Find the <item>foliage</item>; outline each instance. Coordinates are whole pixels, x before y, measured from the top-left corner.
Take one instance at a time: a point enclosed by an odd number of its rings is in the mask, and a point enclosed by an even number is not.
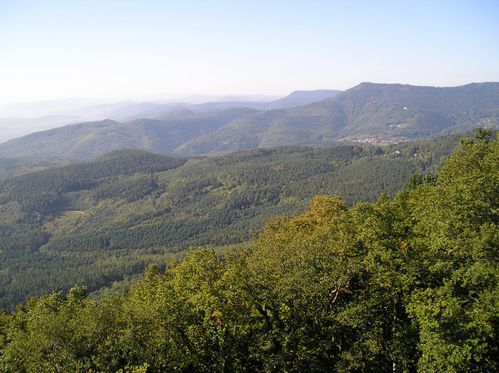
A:
[[[266,220],[277,215],[290,215],[305,211],[308,202],[317,194],[339,194],[350,205],[358,201],[375,201],[382,193],[391,196],[402,189],[413,172],[424,174],[436,170],[458,140],[457,135],[429,141],[401,144],[390,147],[357,146],[345,145],[328,148],[286,147],[248,151],[210,158],[179,159],[138,151],[114,152],[94,162],[83,163],[16,176],[0,184],[0,294],[0,307],[11,308],[31,296],[54,290],[68,291],[72,285],[85,284],[90,292],[140,273],[147,264],[160,262],[164,253],[182,251],[191,246],[215,245],[220,246],[240,243],[250,239],[261,230]]]
[[[205,248],[191,249],[182,262],[168,262],[164,270],[150,265],[141,277],[122,295],[108,295],[97,301],[85,299],[85,288],[73,288],[66,296],[56,293],[31,299],[26,305],[0,317],[0,370],[11,371],[209,371],[350,371],[493,372],[499,369],[497,357],[499,280],[498,261],[499,142],[484,132],[479,139],[464,142],[452,155],[436,178],[413,183],[393,199],[382,197],[374,203],[361,202],[350,208],[340,197],[322,195],[312,200],[307,211],[298,215],[271,219],[254,242],[248,248],[232,251],[219,260],[214,250]]]

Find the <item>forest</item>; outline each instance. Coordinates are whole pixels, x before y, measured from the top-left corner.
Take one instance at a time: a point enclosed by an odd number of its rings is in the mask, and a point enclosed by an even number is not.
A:
[[[357,202],[373,202],[382,195],[393,196],[404,187],[413,174],[433,175],[459,141],[459,136],[453,135],[431,140],[404,143],[386,147],[348,144],[322,148],[297,146],[245,151],[214,157],[176,158],[135,150],[124,150],[113,152],[95,161],[45,169],[37,160],[32,165],[36,172],[28,172],[30,163],[26,160],[5,162],[5,179],[0,186],[0,307],[10,310],[30,297],[55,290],[68,291],[73,285],[85,285],[90,293],[140,274],[149,263],[164,263],[165,255],[180,257],[187,247],[209,245],[220,250],[253,239],[263,228],[265,221],[275,216],[287,216],[304,212],[314,195],[337,194],[350,206]]]
[[[80,371],[85,372],[190,372],[239,371],[300,372],[304,371],[495,372],[499,370],[497,338],[499,323],[498,259],[499,235],[499,142],[490,131],[482,130],[473,138],[464,138],[435,176],[414,175],[399,193],[362,202],[347,201],[336,195],[318,195],[310,201],[307,211],[269,219],[262,231],[243,247],[234,246],[220,255],[210,247],[191,248],[183,260],[169,259],[163,266],[152,265],[124,291],[103,294],[97,299],[87,297],[88,289],[81,286],[32,298],[12,311],[0,314],[0,370],[8,372]],[[107,185],[100,195],[123,192]],[[264,198],[271,200],[273,195],[269,191]],[[217,188],[206,183],[205,188]],[[222,158],[216,162],[230,162]]]

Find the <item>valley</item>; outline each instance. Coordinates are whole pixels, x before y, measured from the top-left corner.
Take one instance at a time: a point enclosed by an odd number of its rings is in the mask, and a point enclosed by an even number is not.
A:
[[[386,1],[224,1],[92,0],[46,1],[0,0],[0,373],[167,373],[339,373],[454,373],[499,372],[499,29],[497,0]]]
[[[393,196],[404,187],[413,174],[428,175],[434,174],[459,141],[460,136],[456,135],[436,139],[382,147],[366,145],[341,145],[330,147],[284,147],[243,151],[215,157],[176,158],[137,150],[116,151],[93,161],[26,173],[26,163],[18,163],[20,175],[7,177],[0,185],[0,233],[2,237],[0,254],[3,270],[0,276],[0,306],[9,308],[33,295],[53,290],[66,290],[76,284],[83,284],[93,291],[141,272],[147,264],[164,262],[165,255],[179,253],[187,248],[206,245],[220,247],[249,241],[260,231],[267,220],[275,216],[287,216],[303,212],[312,198],[319,194],[340,195],[350,206],[360,201],[373,202],[382,195]],[[9,171],[15,175],[16,167]]]

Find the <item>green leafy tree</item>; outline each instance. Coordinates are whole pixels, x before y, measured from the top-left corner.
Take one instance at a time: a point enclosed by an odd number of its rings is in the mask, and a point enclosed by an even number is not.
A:
[[[453,153],[438,176],[435,185],[421,185],[410,198],[413,223],[410,264],[414,289],[409,306],[409,311],[418,324],[420,339],[419,347],[422,354],[419,365],[422,371],[497,371],[497,332],[499,303],[497,249],[499,245],[499,233],[497,227],[499,212],[499,142],[492,139],[492,132],[482,131],[475,141],[467,140]]]

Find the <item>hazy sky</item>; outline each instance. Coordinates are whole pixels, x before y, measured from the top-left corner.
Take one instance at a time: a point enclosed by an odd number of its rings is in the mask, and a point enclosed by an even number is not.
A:
[[[92,0],[0,0],[0,103],[70,97],[115,98],[138,98],[195,94],[285,94],[296,89],[346,89],[363,81],[404,83],[422,85],[454,86],[478,81],[499,81],[499,0],[364,1],[264,0],[239,1],[141,0],[132,1]]]

